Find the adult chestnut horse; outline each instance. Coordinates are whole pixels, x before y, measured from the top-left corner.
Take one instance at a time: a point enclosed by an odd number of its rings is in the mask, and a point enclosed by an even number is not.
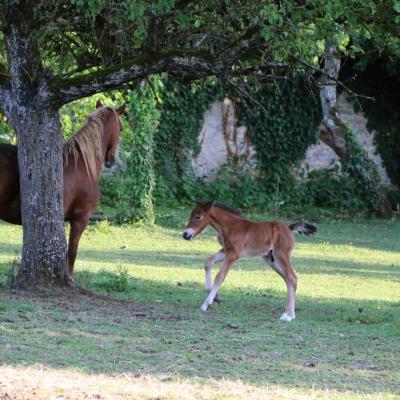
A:
[[[291,254],[294,247],[294,237],[292,232],[308,235],[313,234],[317,231],[316,227],[307,223],[299,222],[289,226],[279,221],[255,222],[248,219],[235,210],[218,201],[198,201],[196,206],[192,212],[185,230],[182,235],[184,239],[190,240],[203,231],[209,224],[218,231],[218,240],[223,248],[207,259],[205,265],[206,289],[210,293],[201,307],[201,311],[205,312],[215,299],[219,303],[218,290],[235,261],[242,257],[262,256],[268,265],[282,277],[287,285],[288,297],[286,309],[280,318],[281,320],[288,321],[295,319],[295,298],[297,286],[297,278],[293,271],[290,261]],[[211,277],[211,270],[213,263],[224,262],[216,276],[213,285]]]
[[[113,165],[122,127],[119,117],[125,112],[125,105],[115,109],[104,105],[98,100],[96,104],[96,110],[88,119],[87,123],[70,138],[64,145],[64,217],[70,224],[70,233],[68,247],[68,265],[69,275],[72,279],[79,240],[88,223],[90,215],[95,208],[100,197],[99,186],[99,180],[103,163],[108,167]],[[10,223],[21,224],[20,196],[17,150],[17,146],[5,144],[0,144],[0,218]]]

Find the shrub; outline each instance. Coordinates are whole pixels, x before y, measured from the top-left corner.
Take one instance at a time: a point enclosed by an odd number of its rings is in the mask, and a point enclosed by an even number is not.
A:
[[[93,282],[93,286],[98,289],[103,290],[107,292],[126,292],[129,288],[129,276],[127,268],[118,264],[116,267],[116,271],[112,272],[104,270],[99,271],[95,276]]]
[[[143,221],[154,222],[153,194],[155,179],[154,174],[153,135],[159,121],[158,94],[152,88],[160,89],[161,85],[160,80],[153,80],[151,85],[146,85],[136,91],[129,91],[127,97],[128,126],[125,126],[122,135],[120,150],[121,157],[126,161],[126,170],[115,175],[103,176],[102,181],[102,205],[114,209],[114,222],[121,223]]]
[[[165,80],[161,92],[162,103],[161,105],[160,123],[154,135],[154,147],[156,182],[155,196],[158,204],[164,204],[174,202],[179,199],[184,201],[191,198],[191,184],[193,180],[191,175],[190,156],[196,156],[200,149],[198,138],[203,121],[204,113],[213,101],[221,98],[221,86],[212,79],[207,79],[203,82],[190,85],[185,85],[172,79]]]

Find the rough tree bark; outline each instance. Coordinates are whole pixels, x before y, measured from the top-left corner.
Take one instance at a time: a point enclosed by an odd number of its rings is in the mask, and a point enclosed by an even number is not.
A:
[[[2,89],[2,105],[16,133],[18,146],[18,158],[20,175],[21,209],[23,233],[22,265],[17,277],[17,287],[26,288],[44,283],[55,282],[62,284],[67,282],[66,244],[63,219],[63,138],[61,134],[58,111],[49,102],[50,94],[46,86],[46,80],[35,44],[31,38],[31,20],[24,24],[11,22],[5,33],[10,78],[7,86]]]
[[[58,112],[46,109],[47,105],[39,95],[34,103],[28,103],[20,107],[14,107],[12,114],[12,121],[18,137],[18,158],[20,175],[21,209],[23,228],[23,238],[22,263],[17,280],[18,286],[24,288],[49,282],[63,284],[67,282],[67,275],[66,242],[64,229],[63,186],[63,162],[62,158],[63,140],[60,131]]]
[[[320,139],[334,150],[339,157],[341,161],[346,161],[348,157],[348,152],[346,146],[346,141],[344,135],[345,128],[341,119],[338,108],[337,99],[337,84],[339,76],[341,61],[340,52],[336,44],[328,42],[325,47],[324,64],[323,73],[320,83],[320,96],[323,115],[323,120],[320,126]]]

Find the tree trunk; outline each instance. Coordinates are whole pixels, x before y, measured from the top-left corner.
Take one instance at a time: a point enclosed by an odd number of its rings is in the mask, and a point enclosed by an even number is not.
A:
[[[323,120],[320,126],[320,139],[334,150],[339,157],[341,161],[346,161],[348,157],[348,151],[346,147],[346,141],[344,135],[344,128],[339,112],[337,102],[337,82],[339,75],[341,60],[339,51],[336,44],[331,43],[327,43],[325,48],[324,65],[324,74],[321,79],[320,84],[320,96],[323,115]]]
[[[8,61],[10,72],[10,82],[2,100],[7,115],[16,133],[18,148],[18,157],[20,176],[21,210],[23,233],[22,264],[17,277],[17,287],[29,288],[48,283],[65,284],[67,279],[66,241],[64,227],[63,194],[63,144],[58,111],[50,104],[50,94],[46,86],[46,79],[28,29],[22,29],[11,26],[6,35]]]
[[[346,126],[340,116],[337,103],[337,82],[339,78],[340,64],[341,64],[340,53],[336,44],[327,42],[325,47],[324,64],[324,74],[321,79],[320,95],[323,114],[323,120],[320,126],[320,139],[334,150],[339,157],[342,164],[353,179],[355,184],[355,189],[364,199],[370,211],[382,217],[391,217],[392,214],[387,198],[379,193],[379,186],[380,180],[374,162],[370,160],[367,153],[356,149],[362,147],[357,142],[355,138],[352,140],[347,136],[348,143],[346,143]]]
[[[65,282],[67,274],[66,251],[66,242],[64,228],[63,189],[63,161],[62,157],[63,139],[61,135],[58,112],[41,109],[41,103],[25,108],[19,113],[20,122],[15,121],[14,126],[17,132],[18,144],[18,156],[20,175],[21,208],[23,227],[23,240],[22,263],[18,278],[19,285],[23,287],[54,281]]]

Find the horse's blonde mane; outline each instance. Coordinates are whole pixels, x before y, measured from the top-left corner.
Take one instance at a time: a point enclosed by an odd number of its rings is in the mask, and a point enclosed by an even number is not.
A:
[[[64,162],[67,166],[71,156],[76,166],[78,160],[81,159],[84,163],[88,176],[93,179],[97,179],[97,162],[103,158],[103,151],[102,144],[104,133],[104,123],[109,112],[114,112],[114,110],[108,107],[103,107],[94,112],[88,119],[87,123],[81,128],[68,140],[64,143]]]

